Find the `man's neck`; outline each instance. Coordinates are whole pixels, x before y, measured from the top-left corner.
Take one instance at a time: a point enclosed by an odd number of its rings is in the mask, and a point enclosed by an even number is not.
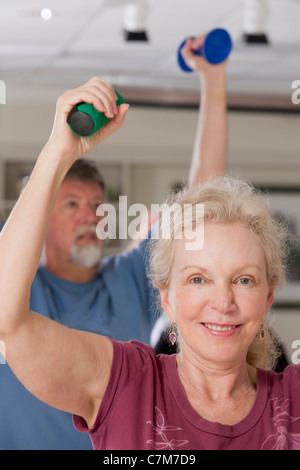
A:
[[[50,272],[54,275],[65,280],[73,282],[82,283],[86,283],[94,280],[96,276],[99,269],[99,265],[93,266],[95,267],[89,268],[73,263],[55,264],[50,262],[45,262],[44,267]]]

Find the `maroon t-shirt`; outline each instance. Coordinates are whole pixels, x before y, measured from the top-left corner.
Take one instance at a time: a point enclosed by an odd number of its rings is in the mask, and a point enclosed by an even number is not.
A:
[[[177,372],[175,355],[156,355],[151,348],[136,341],[126,343],[113,341],[114,349],[113,365],[110,380],[94,425],[90,431],[82,417],[74,416],[75,427],[80,431],[89,433],[94,449],[103,450],[194,450],[202,449],[213,450],[250,450],[279,449],[300,450],[300,366],[292,365],[287,367],[284,372],[279,374],[271,371],[258,370],[256,400],[249,414],[241,421],[234,425],[225,425],[205,420],[193,409],[187,398]]]

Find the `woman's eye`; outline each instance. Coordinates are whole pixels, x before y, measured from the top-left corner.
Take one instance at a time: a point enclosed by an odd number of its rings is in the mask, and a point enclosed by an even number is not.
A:
[[[203,279],[199,277],[194,277],[196,278],[192,278],[191,281],[192,283],[196,284],[200,284],[204,282],[204,281]]]
[[[247,278],[242,278],[238,280],[239,283],[245,285],[247,285],[251,283],[252,281],[251,279]]]

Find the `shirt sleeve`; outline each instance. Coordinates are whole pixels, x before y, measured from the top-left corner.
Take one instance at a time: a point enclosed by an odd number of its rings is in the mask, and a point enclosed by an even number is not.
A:
[[[138,247],[121,255],[120,263],[122,264],[126,263],[126,267],[130,270],[130,274],[134,280],[143,299],[145,311],[148,317],[148,320],[152,328],[157,320],[160,313],[158,305],[159,294],[158,290],[154,288],[148,275],[149,272],[150,238],[147,238],[140,242]]]
[[[112,340],[113,346],[113,360],[111,373],[108,385],[102,401],[93,427],[89,429],[85,420],[81,417],[77,415],[73,415],[73,423],[77,431],[93,434],[97,431],[106,418],[113,404],[122,394],[124,390],[139,374],[143,373],[143,369],[150,363],[150,356],[155,356],[152,348],[136,341],[123,342]]]

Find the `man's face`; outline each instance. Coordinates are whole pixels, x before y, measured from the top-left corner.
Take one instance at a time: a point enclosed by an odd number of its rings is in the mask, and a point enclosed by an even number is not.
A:
[[[83,182],[82,180],[65,180],[60,187],[47,234],[45,246],[47,259],[51,257],[59,258],[59,262],[71,262],[83,265],[87,267],[92,267],[100,263],[103,251],[104,241],[99,239],[96,234],[96,226],[100,219],[96,214],[96,208],[106,200],[102,189],[98,183],[94,181]]]

